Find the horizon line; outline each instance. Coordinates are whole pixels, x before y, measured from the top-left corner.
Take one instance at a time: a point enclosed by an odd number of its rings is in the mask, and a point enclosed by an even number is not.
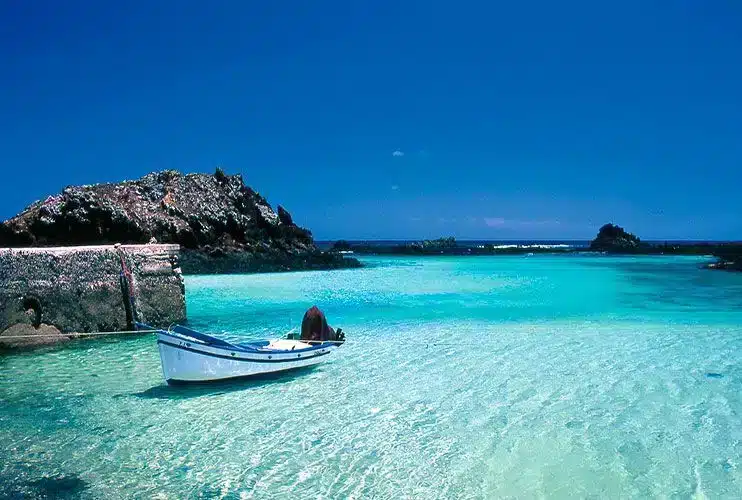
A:
[[[505,242],[522,241],[567,242],[569,241],[580,242],[584,241],[589,242],[595,238],[488,238],[458,238],[454,237],[455,241],[460,242],[484,242],[482,241]],[[343,241],[354,242],[400,242],[419,241],[444,239],[449,237],[428,238],[424,237],[422,238],[333,238],[329,239],[321,238],[316,238],[315,242],[319,243]],[[741,242],[742,238],[738,239],[710,239],[702,238],[698,239],[690,238],[642,238],[641,241],[646,242],[702,242],[725,243],[734,243]]]

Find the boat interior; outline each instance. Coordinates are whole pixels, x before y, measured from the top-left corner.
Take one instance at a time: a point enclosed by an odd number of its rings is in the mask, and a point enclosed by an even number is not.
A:
[[[160,330],[161,332],[169,335],[183,338],[203,345],[245,352],[286,351],[294,351],[315,349],[328,346],[313,342],[309,343],[298,340],[283,339],[263,340],[235,343],[232,343],[207,334],[202,333],[180,325],[174,325],[166,330]],[[156,330],[148,325],[142,324],[137,324],[138,329],[143,330]]]

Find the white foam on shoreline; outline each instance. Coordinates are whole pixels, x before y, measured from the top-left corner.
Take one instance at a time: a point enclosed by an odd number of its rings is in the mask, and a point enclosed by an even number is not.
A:
[[[501,249],[521,248],[526,249],[537,249],[566,248],[576,248],[572,245],[564,244],[505,244],[501,245],[494,245],[490,248]],[[489,247],[489,245],[478,245],[477,248],[485,248]]]

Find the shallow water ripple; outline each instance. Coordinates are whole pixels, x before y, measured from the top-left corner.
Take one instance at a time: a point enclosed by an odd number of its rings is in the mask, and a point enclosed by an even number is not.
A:
[[[124,341],[78,342],[69,347],[0,358],[0,480],[11,494],[42,497],[53,489],[71,498],[395,498],[680,497],[739,498],[742,494],[742,365],[739,361],[742,333],[738,299],[742,277],[723,273],[698,276],[697,261],[644,259],[538,257],[479,259],[376,259],[364,271],[188,278],[188,307],[193,326],[213,325],[239,339],[296,328],[304,310],[316,301],[350,338],[331,361],[315,369],[267,379],[188,387],[168,387],[162,380],[154,339],[145,336]],[[670,302],[656,299],[671,291],[676,297]]]

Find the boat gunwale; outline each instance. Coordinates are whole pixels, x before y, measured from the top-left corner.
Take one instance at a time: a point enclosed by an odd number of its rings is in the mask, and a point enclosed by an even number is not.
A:
[[[233,353],[227,354],[196,349],[192,346],[180,345],[166,341],[167,340],[158,339],[157,343],[163,345],[182,350],[206,356],[235,361],[245,362],[266,363],[295,363],[310,359],[316,358],[330,354],[335,346],[330,345],[316,346],[326,350],[300,358],[302,351],[307,353],[308,349],[289,351],[280,351],[251,353],[260,355],[260,358],[250,358],[238,356]],[[273,359],[272,355],[277,353],[283,355],[296,353],[300,355],[295,358],[281,358]],[[231,350],[221,347],[207,346],[201,343],[200,346],[207,347],[220,350],[224,352],[228,352]],[[170,336],[174,338],[178,337]]]
[[[193,330],[189,328],[174,324],[174,328],[182,328],[186,330],[191,331],[207,339],[214,339],[213,344],[206,340],[175,330],[154,328],[142,323],[137,323],[138,329],[146,329],[156,331],[158,335],[163,335],[180,340],[190,341],[202,346],[217,349],[242,352],[246,353],[262,355],[285,354],[301,353],[315,350],[338,347],[337,343],[322,341],[305,341],[308,342],[321,342],[320,344],[298,349],[264,349],[265,346],[247,346],[235,344],[216,337]],[[305,342],[298,339],[297,342]]]

